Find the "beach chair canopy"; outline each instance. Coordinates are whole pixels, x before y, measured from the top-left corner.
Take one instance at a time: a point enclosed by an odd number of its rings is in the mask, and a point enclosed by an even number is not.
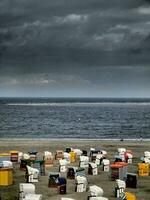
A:
[[[35,185],[31,183],[20,183],[19,186],[19,190],[21,191],[18,191],[24,195],[22,196],[24,196],[29,193],[31,194],[35,194]]]
[[[118,153],[125,153],[126,152],[126,148],[118,148]]]
[[[77,184],[82,184],[87,183],[87,178],[84,176],[77,176],[76,178]]]
[[[52,156],[52,153],[48,151],[44,151],[44,156]]]
[[[103,162],[102,160],[103,165],[109,165],[110,163],[111,162],[107,159],[103,159]]]
[[[91,169],[97,168],[97,164],[90,162],[89,161],[89,165],[93,168]]]
[[[145,151],[144,154],[145,157],[149,159],[150,159],[150,152],[149,151]]]
[[[89,186],[89,189],[91,196],[92,196],[99,197],[97,196],[102,197],[103,195],[103,189],[102,188],[95,185],[91,186]]]
[[[10,161],[2,161],[2,167],[7,168],[13,168],[13,163]]]
[[[83,155],[81,154],[83,153],[82,150],[78,149],[73,149],[73,152],[75,152],[77,156]]]
[[[60,161],[59,159],[59,164],[62,166],[67,165],[67,163],[68,163],[66,159],[61,159]]]
[[[118,179],[116,179],[117,187],[120,188],[124,188],[125,189],[126,188],[126,184],[125,181]]]
[[[85,162],[89,162],[89,157],[87,156],[80,156],[80,161]]]
[[[30,155],[28,154],[23,154],[23,159],[26,160],[30,159]]]
[[[33,168],[27,165],[27,170],[29,175],[33,175],[34,178],[38,178],[39,172],[39,170],[35,168]]]

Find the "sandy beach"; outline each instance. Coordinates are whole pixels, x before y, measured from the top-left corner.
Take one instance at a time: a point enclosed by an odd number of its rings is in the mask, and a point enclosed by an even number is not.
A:
[[[129,149],[133,151],[133,163],[128,165],[128,172],[137,173],[137,163],[141,162],[140,159],[143,155],[144,151],[149,151],[150,145],[150,141],[131,141],[129,140],[119,141],[93,140],[31,140],[25,139],[27,140],[21,139],[16,140],[6,139],[1,139],[0,144],[0,152],[7,152],[11,150],[16,150],[21,151],[25,153],[32,149],[36,149],[38,152],[38,156],[42,157],[44,151],[51,151],[54,155],[56,150],[59,149],[65,150],[66,147],[70,147],[88,150],[92,147],[94,148],[97,147],[108,152],[107,157],[112,164],[114,161],[114,157],[117,152],[117,148],[122,147]],[[102,196],[109,198],[109,200],[114,200],[116,199],[114,195],[116,183],[110,180],[108,172],[103,172],[101,167],[99,167],[99,173],[97,176],[87,175],[89,185],[96,185],[102,187],[104,191],[104,195]],[[12,186],[4,187],[1,186],[0,189],[1,200],[15,200],[18,198],[19,190],[19,183],[23,183],[26,182],[25,177],[25,172],[19,170],[19,164],[14,164],[14,174],[13,172],[14,183]],[[35,183],[36,189],[36,193],[42,194],[44,200],[52,199],[53,200],[60,200],[62,196],[57,193],[57,188],[48,188],[48,173],[52,171],[58,171],[59,167],[58,161],[54,160],[54,166],[47,170],[45,176],[40,176],[38,183]],[[150,200],[150,176],[147,177],[138,177],[138,185],[136,189],[126,188],[126,190],[135,194],[138,200]],[[75,180],[71,180],[67,179],[67,194],[62,197],[68,197],[73,198],[77,200],[86,200],[88,195],[89,195],[88,191],[83,193],[75,193]],[[79,162],[79,157],[76,163],[72,164],[78,166]]]

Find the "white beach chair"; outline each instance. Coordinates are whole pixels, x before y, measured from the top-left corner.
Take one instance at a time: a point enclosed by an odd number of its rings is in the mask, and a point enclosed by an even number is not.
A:
[[[35,168],[33,168],[27,165],[27,180],[28,178],[27,182],[31,183],[36,182],[38,182],[39,170]]]
[[[86,191],[87,185],[87,181],[86,177],[82,176],[77,176],[76,179],[76,192],[82,192]]]
[[[59,161],[59,165],[60,163],[59,170],[60,172],[65,173],[67,170],[67,165],[68,163],[66,159],[62,159],[60,160]]]
[[[88,173],[92,175],[97,175],[98,173],[97,164],[90,162],[89,161]]]
[[[110,161],[107,159],[103,159],[102,164],[103,162],[103,169],[105,172],[109,172],[110,166]]]
[[[89,157],[87,156],[80,156],[79,167],[86,168],[88,167],[89,159]]]

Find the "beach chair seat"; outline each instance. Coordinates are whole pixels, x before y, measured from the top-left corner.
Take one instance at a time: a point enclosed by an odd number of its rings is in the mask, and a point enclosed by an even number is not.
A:
[[[39,172],[39,170],[35,168],[33,168],[27,165],[26,176],[27,182],[29,183],[38,182]]]
[[[42,195],[40,194],[27,194],[26,193],[25,198],[24,200],[42,200]]]
[[[102,197],[90,197],[89,195],[88,200],[108,200],[108,198]]]
[[[76,200],[71,198],[66,198],[62,197],[61,200]]]

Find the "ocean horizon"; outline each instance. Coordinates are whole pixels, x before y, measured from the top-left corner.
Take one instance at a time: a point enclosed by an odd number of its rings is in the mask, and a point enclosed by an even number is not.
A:
[[[98,139],[105,140],[121,140],[119,139],[130,140],[150,140],[150,98],[65,98],[26,98],[11,98],[4,97],[0,99],[0,138],[3,139],[26,139],[50,139],[48,140],[66,139],[94,140]]]

